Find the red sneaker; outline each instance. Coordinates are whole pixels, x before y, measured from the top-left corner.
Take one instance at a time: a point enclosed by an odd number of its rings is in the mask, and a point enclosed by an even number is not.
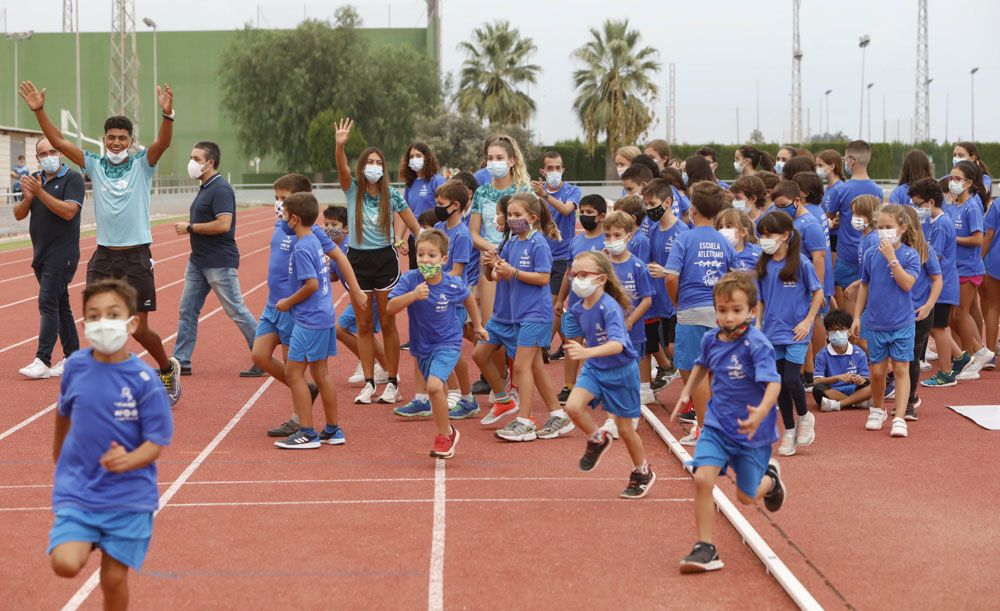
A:
[[[457,428],[452,427],[451,435],[444,435],[440,434],[436,436],[433,447],[429,455],[435,458],[448,459],[454,456],[456,447],[460,437]]]

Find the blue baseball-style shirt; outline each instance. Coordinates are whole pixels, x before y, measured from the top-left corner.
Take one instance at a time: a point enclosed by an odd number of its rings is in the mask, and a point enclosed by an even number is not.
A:
[[[927,261],[920,265],[918,274],[916,281],[911,290],[911,298],[914,309],[921,307],[926,303],[930,295],[932,280],[932,276],[939,276],[943,274],[936,254],[933,249],[932,245],[928,244],[928,256]]]
[[[621,263],[612,262],[615,275],[624,289],[629,294],[634,308],[643,299],[647,297],[653,297],[655,293],[652,279],[645,264],[633,255]],[[642,320],[638,320],[628,331],[633,344],[645,341],[645,326]]]
[[[582,301],[573,306],[572,310],[585,334],[587,346],[591,347],[602,345],[610,341],[617,341],[623,345],[623,351],[616,355],[586,359],[592,366],[601,369],[617,368],[634,362],[638,357],[625,325],[624,314],[620,306],[615,300],[605,293],[589,310]]]
[[[155,463],[123,473],[108,472],[99,462],[114,440],[129,453],[147,441],[160,446],[170,445],[173,433],[172,413],[167,395],[156,371],[134,355],[119,363],[101,363],[94,359],[92,347],[77,351],[67,358],[60,384],[57,413],[71,421],[71,426],[63,445],[56,467],[52,499],[53,509],[74,508],[90,511],[154,512],[158,507],[157,470]]]
[[[473,254],[475,252],[470,231],[464,223],[460,222],[453,228],[448,229],[445,222],[440,222],[435,225],[435,228],[445,233],[449,240],[448,253],[448,260],[442,269],[446,273],[450,273],[456,263],[461,263],[465,265],[461,277],[464,282],[469,283],[469,269]]]
[[[956,204],[952,206],[954,226],[956,237],[970,237],[974,232],[984,232],[984,218],[980,200],[976,197],[968,200],[963,204]],[[981,255],[980,247],[974,246],[956,245],[956,257],[958,276],[964,277],[981,275],[985,273],[985,267]]]
[[[426,299],[415,301],[407,307],[410,344],[410,351],[413,356],[423,358],[430,356],[435,349],[462,350],[462,325],[455,322],[457,318],[456,309],[462,305],[470,294],[466,284],[460,277],[443,274],[441,280],[436,284],[428,283],[429,295]],[[390,299],[404,295],[410,292],[425,281],[418,270],[410,270],[401,276],[398,282],[389,294]]]
[[[816,275],[813,265],[805,255],[800,255],[800,263],[796,280],[785,281],[780,278],[780,273],[787,260],[777,261],[771,258],[766,265],[766,275],[758,280],[759,300],[764,303],[764,315],[762,321],[763,332],[773,345],[785,345],[808,342],[812,331],[803,340],[795,340],[793,328],[808,316],[813,293],[823,288]]]
[[[277,220],[271,239],[267,278],[268,290],[267,306],[274,307],[278,301],[293,294],[298,289],[298,283],[292,288],[289,273],[289,263],[293,247],[297,239],[294,233],[288,234],[284,232],[282,221]],[[313,225],[312,230],[313,234],[319,241],[324,252],[331,252],[336,246],[321,226]],[[347,245],[341,247],[346,253]]]
[[[129,155],[121,164],[114,165],[104,156],[99,156],[89,151],[84,151],[84,172],[93,182],[93,199],[97,229],[97,245],[109,247],[125,247],[152,243],[149,213],[152,181],[157,168],[149,163],[146,149]]]
[[[696,363],[712,372],[711,393],[705,418],[705,426],[714,428],[739,444],[750,447],[770,446],[778,439],[776,420],[777,409],[773,406],[759,426],[752,440],[740,433],[738,421],[748,418],[747,405],[759,406],[768,383],[781,381],[776,369],[774,350],[771,344],[760,330],[752,325],[744,335],[735,341],[723,341],[718,338],[719,328],[715,328],[705,333],[701,342],[701,351]]]
[[[844,354],[838,354],[831,344],[817,353],[814,363],[814,377],[819,378],[836,376],[848,373],[855,374],[865,378],[869,378],[869,372],[867,356],[862,349],[849,342]],[[853,389],[854,385],[839,381],[831,384],[831,388],[840,392]]]
[[[854,179],[839,183],[844,185],[829,195],[828,212],[832,214],[839,214],[840,222],[837,249],[838,258],[850,264],[857,260],[857,251],[860,234],[851,224],[852,215],[851,202],[860,195],[874,195],[881,200],[883,196],[882,190],[874,181],[867,179],[859,180]]]
[[[290,311],[295,324],[304,328],[321,330],[334,328],[336,316],[330,294],[330,270],[327,257],[316,236],[309,234],[297,240],[293,247],[288,268],[289,283],[292,294],[298,290],[307,279],[316,279],[319,287],[304,300],[292,306]]]
[[[554,316],[552,298],[548,283],[541,285],[532,285],[515,278],[510,283],[510,299],[511,315],[514,322],[521,323],[552,323]],[[521,272],[531,272],[550,273],[552,268],[552,256],[546,239],[539,231],[533,231],[526,239],[511,239],[508,243],[508,263]]]
[[[437,174],[428,179],[417,177],[410,186],[404,188],[403,194],[403,198],[416,218],[418,216],[425,211],[430,210],[436,205],[435,197],[436,189],[446,182],[442,175]],[[348,201],[353,204],[353,199]]]
[[[946,214],[942,214],[935,218],[929,219],[923,223],[923,228],[928,244],[932,246],[937,256],[942,275],[943,285],[941,294],[938,299],[938,303],[954,305],[959,305],[959,279],[956,258],[956,243],[953,223],[951,217]]]
[[[675,241],[666,265],[666,273],[679,276],[679,285],[677,310],[681,311],[693,308],[713,305],[713,288],[720,278],[734,266],[735,254],[729,242],[713,227],[699,226],[681,234]]]
[[[582,196],[581,190],[577,186],[564,181],[556,191],[551,191],[544,187],[546,192],[556,199],[565,203],[570,203],[574,204],[574,210],[568,214],[563,214],[549,204],[550,213],[561,235],[559,240],[548,239],[554,261],[569,260],[571,252],[571,246],[576,230],[576,210]]]
[[[1000,280],[1000,208],[995,201],[986,214],[983,222],[984,234],[990,230],[994,231],[994,235],[988,246],[987,254],[984,263],[986,273],[993,278]]]
[[[677,218],[673,225],[664,230],[659,222],[651,225],[649,233],[650,249],[650,262],[666,267],[675,243],[680,235],[690,231],[687,225]],[[676,313],[675,305],[668,295],[664,279],[660,278],[653,282],[655,292],[653,302],[646,315],[646,319],[669,318]]]
[[[870,330],[895,330],[914,324],[915,318],[910,292],[902,289],[893,277],[891,268],[879,249],[874,247],[866,253],[861,270],[861,281],[869,287],[865,322]],[[896,250],[896,257],[904,270],[915,278],[919,275],[920,262],[916,251],[904,244],[899,244]]]

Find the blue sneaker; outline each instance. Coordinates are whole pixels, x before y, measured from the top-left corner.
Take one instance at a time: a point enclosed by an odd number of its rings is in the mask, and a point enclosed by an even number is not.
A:
[[[889,376],[886,381],[885,391],[884,396],[885,399],[890,399],[894,398],[895,394],[895,384],[894,377]]]
[[[318,438],[321,443],[325,443],[331,445],[342,445],[346,443],[345,435],[343,431],[340,427],[335,425],[333,431],[330,433],[326,427],[318,433]]]
[[[957,377],[958,374],[962,373],[967,366],[971,363],[972,357],[968,352],[964,351],[957,359],[952,359],[952,369],[951,374]]]
[[[430,404],[428,400],[421,400],[413,399],[408,403],[400,407],[393,409],[393,413],[399,416],[412,418],[413,417],[429,417],[432,413]]]
[[[449,419],[454,420],[464,419],[478,415],[480,413],[480,409],[475,400],[469,401],[462,399],[460,399],[456,405],[449,412]]]
[[[291,435],[286,439],[274,442],[274,445],[282,449],[312,449],[319,448],[321,444],[319,436],[314,433],[310,434],[300,429]]]

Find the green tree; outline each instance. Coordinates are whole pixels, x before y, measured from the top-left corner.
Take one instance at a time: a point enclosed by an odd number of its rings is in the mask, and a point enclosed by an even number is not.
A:
[[[468,56],[461,69],[458,96],[459,111],[472,112],[481,119],[487,119],[490,125],[525,125],[535,109],[535,104],[529,96],[517,88],[523,84],[535,84],[540,69],[539,65],[527,63],[536,50],[532,39],[522,37],[518,29],[511,27],[508,21],[503,20],[483,25],[473,31],[471,42],[462,42],[459,46]]]
[[[627,20],[606,20],[600,30],[591,27],[589,41],[574,51],[572,56],[584,66],[572,74],[577,93],[573,108],[584,131],[589,149],[593,152],[601,135],[605,136],[608,153],[606,163],[609,178],[612,176],[612,154],[619,146],[634,143],[653,121],[653,115],[650,109],[658,90],[651,77],[659,70],[658,52],[652,47],[640,47],[640,33],[629,29]]]
[[[534,141],[534,134],[525,128],[517,126],[483,128],[480,120],[467,113],[443,112],[432,116],[423,117],[417,121],[415,140],[427,144],[435,154],[442,167],[458,168],[467,171],[477,171],[484,159],[482,146],[488,134],[496,132],[508,134],[516,140],[529,164],[528,169],[533,173],[532,163],[540,156],[539,150]]]
[[[309,164],[313,172],[317,173],[315,182],[324,182],[322,174],[336,170],[334,153],[335,149],[335,121],[345,116],[345,112],[329,109],[318,114],[309,124],[307,136],[307,147],[309,158]],[[364,136],[360,128],[354,128],[351,133],[350,139],[345,149],[350,158],[356,158],[367,146]]]

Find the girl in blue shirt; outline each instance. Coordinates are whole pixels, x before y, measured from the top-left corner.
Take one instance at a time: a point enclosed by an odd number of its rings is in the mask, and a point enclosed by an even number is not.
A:
[[[915,314],[914,339],[914,354],[909,366],[909,374],[910,390],[904,419],[908,421],[917,421],[917,393],[920,370],[920,363],[924,356],[933,324],[933,310],[941,294],[943,286],[942,271],[936,253],[926,240],[915,208],[911,205],[886,206],[883,210],[887,213],[897,214],[901,211],[907,217],[906,230],[901,237],[901,241],[916,251],[920,262],[918,276],[911,292],[911,299]],[[896,207],[902,209],[897,212]]]
[[[953,166],[963,161],[968,161],[976,165],[982,174],[984,186],[987,191],[991,191],[991,177],[988,168],[982,160],[976,144],[970,141],[962,141],[955,144],[953,150]]]
[[[777,370],[782,379],[778,402],[785,430],[779,449],[779,456],[794,456],[796,445],[807,446],[814,442],[814,416],[808,412],[805,390],[801,375],[815,318],[823,302],[822,286],[811,263],[801,252],[801,238],[794,228],[791,217],[785,212],[776,211],[765,215],[758,225],[761,236],[762,254],[756,267],[759,289],[758,314],[763,332],[774,347]]]
[[[818,154],[816,159],[817,165],[816,171],[818,176],[826,182],[826,188],[821,202],[821,206],[825,213],[829,213],[829,202],[838,189],[842,187],[846,179],[843,160],[839,152],[833,149],[826,149]],[[839,217],[827,214],[830,224],[831,251],[835,263],[837,244],[837,239],[839,231]]]
[[[723,235],[733,248],[736,256],[733,271],[754,272],[762,251],[759,245],[752,221],[745,212],[731,208],[722,211],[717,217],[715,223],[716,229]]]
[[[588,407],[599,402],[606,412],[614,416],[619,435],[627,447],[634,466],[627,488],[619,495],[623,498],[642,498],[655,482],[655,475],[646,462],[643,444],[634,427],[633,419],[640,416],[638,355],[629,336],[625,313],[632,310],[632,302],[616,276],[611,261],[602,252],[590,251],[577,255],[572,264],[572,290],[582,299],[572,307],[586,335],[587,348],[574,341],[567,341],[567,355],[584,363],[565,407],[573,421],[588,436],[586,450],[579,463],[581,471],[589,471],[595,468],[613,440],[606,428],[598,428]]]
[[[428,210],[433,210],[435,203],[434,195],[438,187],[445,183],[445,179],[439,172],[439,165],[435,155],[426,144],[417,141],[409,147],[402,157],[399,168],[399,177],[404,181],[403,199],[415,217],[419,218],[420,214]],[[417,264],[414,249],[414,235],[407,231],[407,252],[410,270],[417,269]]]
[[[985,333],[986,345],[992,347],[998,345],[998,330],[1000,318],[1000,206],[992,205],[988,208],[984,221],[985,234],[982,250],[982,256],[984,260],[985,272],[984,281],[979,290],[985,323],[986,335]]]
[[[910,185],[922,179],[932,177],[932,169],[927,154],[917,149],[913,149],[908,152],[903,161],[898,185],[890,194],[888,203],[902,205],[912,205],[908,190]]]
[[[346,193],[350,242],[348,256],[360,288],[367,294],[368,304],[356,305],[358,329],[358,348],[366,383],[354,403],[371,404],[376,394],[374,375],[374,308],[378,308],[386,359],[388,381],[383,393],[378,399],[378,403],[396,403],[402,399],[398,389],[398,376],[400,341],[394,318],[387,313],[388,296],[400,274],[398,257],[395,249],[406,243],[402,240],[393,240],[393,215],[397,216],[414,235],[419,234],[420,228],[416,218],[397,191],[389,187],[385,158],[378,148],[370,147],[359,156],[356,166],[356,176],[364,178],[364,189],[355,183],[345,149],[354,125],[352,120],[344,117],[336,127],[336,158],[341,187]]]

